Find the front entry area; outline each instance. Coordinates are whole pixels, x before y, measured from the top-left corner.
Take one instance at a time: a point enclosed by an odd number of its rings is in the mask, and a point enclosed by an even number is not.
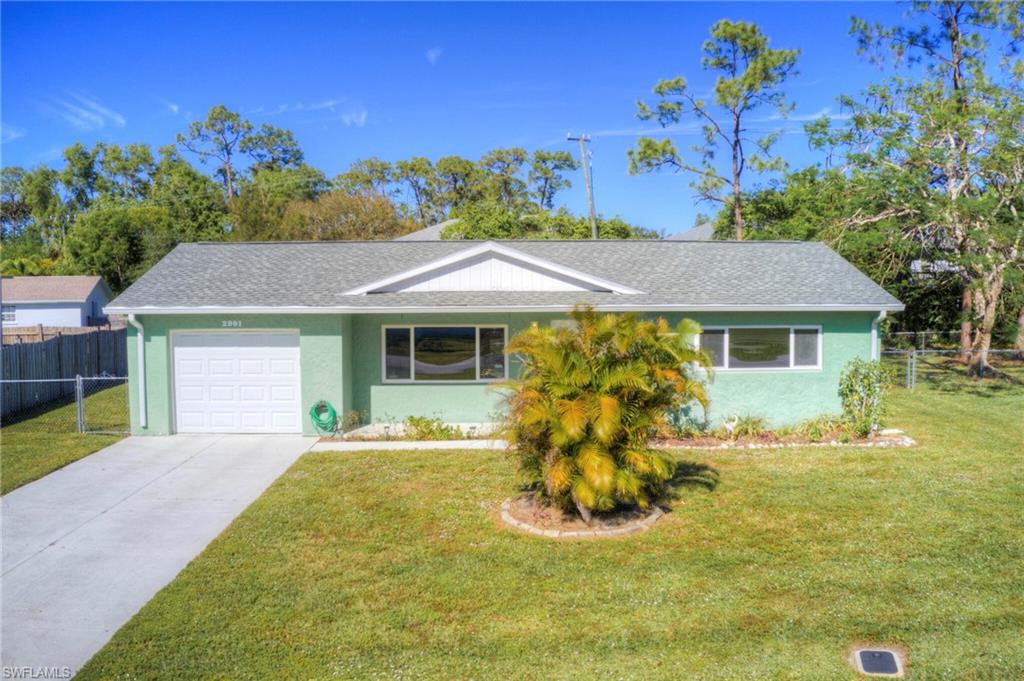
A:
[[[172,336],[175,431],[180,433],[301,433],[300,364],[299,334],[295,331],[203,331],[199,332],[175,332]]]

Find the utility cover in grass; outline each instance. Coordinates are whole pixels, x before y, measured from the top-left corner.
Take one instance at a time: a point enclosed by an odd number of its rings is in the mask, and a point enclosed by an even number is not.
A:
[[[894,676],[901,676],[901,671],[898,658],[893,651],[881,649],[864,649],[856,651],[856,658],[860,672],[868,674]]]

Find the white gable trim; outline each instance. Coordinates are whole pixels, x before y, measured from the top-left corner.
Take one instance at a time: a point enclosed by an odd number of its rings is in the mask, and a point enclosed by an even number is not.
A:
[[[423,265],[347,291],[344,295],[360,295],[386,290],[404,282],[417,279],[434,272],[439,272],[456,264],[471,261],[481,256],[491,255],[515,262],[558,278],[575,280],[585,287],[621,294],[640,294],[642,291],[537,257],[526,254],[518,250],[492,242],[486,242]]]

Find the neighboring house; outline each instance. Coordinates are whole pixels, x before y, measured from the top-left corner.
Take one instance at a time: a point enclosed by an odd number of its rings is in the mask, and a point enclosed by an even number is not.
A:
[[[665,240],[672,241],[708,241],[714,239],[714,225],[709,222],[704,222],[687,230],[665,237]]]
[[[4,276],[0,282],[0,297],[2,308],[2,324],[6,327],[16,326],[73,327],[96,325],[104,323],[102,310],[112,297],[112,292],[101,276]]]
[[[181,244],[107,307],[107,312],[130,315],[128,341],[132,431],[143,435],[182,432],[312,432],[307,412],[319,400],[329,400],[340,414],[356,412],[375,422],[404,420],[409,415],[435,416],[452,423],[490,422],[502,406],[501,394],[490,385],[518,371],[517,358],[503,354],[508,338],[533,324],[562,324],[575,304],[585,303],[606,311],[631,311],[648,317],[693,318],[705,327],[701,343],[715,361],[710,414],[713,422],[735,415],[760,415],[779,426],[840,409],[837,387],[841,370],[852,358],[878,355],[877,323],[888,313],[904,306],[825,245],[812,242],[546,241],[431,241]]]

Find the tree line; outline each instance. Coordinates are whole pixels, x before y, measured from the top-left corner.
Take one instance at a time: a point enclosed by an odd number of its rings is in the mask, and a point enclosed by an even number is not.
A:
[[[716,79],[710,96],[698,95],[683,76],[658,81],[651,101],[637,102],[637,116],[668,128],[696,122],[700,133],[692,149],[679,149],[673,137],[640,137],[627,156],[633,175],[668,170],[689,176],[698,201],[711,202],[717,238],[823,240],[908,304],[899,322],[905,330],[960,327],[962,356],[983,363],[993,341],[1024,346],[1024,64],[1018,54],[1024,32],[1024,3],[947,1],[913,3],[905,20],[890,26],[852,19],[858,54],[883,68],[884,79],[861,92],[840,97],[840,118],[824,116],[803,126],[808,142],[821,160],[805,168],[791,168],[775,148],[794,104],[786,89],[798,71],[800,50],[776,48],[755,23],[723,20],[712,25],[699,67]],[[116,289],[123,288],[180,241],[230,239],[389,239],[419,227],[459,217],[442,233],[445,238],[589,238],[586,219],[554,207],[557,193],[569,187],[578,163],[568,152],[498,148],[475,160],[459,157],[359,160],[333,179],[308,164],[292,132],[264,124],[259,127],[219,105],[155,154],[146,145],[74,145],[65,151],[63,168],[4,168],[0,206],[3,232],[2,265],[4,273],[90,272],[104,274]],[[601,238],[655,238],[659,235],[620,219],[598,219]],[[204,173],[192,161],[213,170]]]
[[[178,243],[192,241],[253,240],[391,239],[418,228],[458,217],[446,234],[452,238],[590,238],[587,219],[553,207],[557,193],[571,186],[570,175],[579,164],[568,152],[499,147],[474,160],[450,155],[435,161],[417,156],[392,163],[376,158],[358,160],[333,179],[306,163],[302,149],[290,131],[265,124],[258,127],[224,105],[217,105],[169,144],[154,151],[145,144],[75,144],[64,150],[61,167],[3,167],[0,212],[2,235],[0,265],[4,274],[102,274],[116,291],[123,290]],[[654,238],[658,234],[616,218],[600,218],[599,229],[604,238]]]

